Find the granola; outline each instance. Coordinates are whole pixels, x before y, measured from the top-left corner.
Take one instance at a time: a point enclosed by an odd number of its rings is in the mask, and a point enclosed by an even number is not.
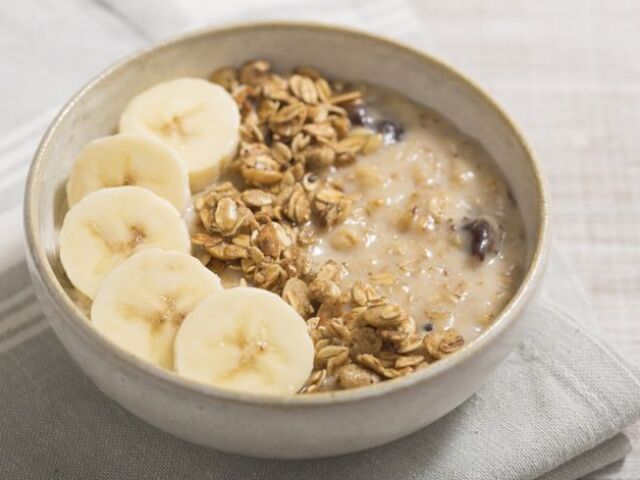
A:
[[[317,70],[302,66],[289,75],[276,74],[267,60],[257,60],[236,68],[221,68],[212,73],[209,79],[225,88],[234,98],[241,112],[241,143],[225,174],[225,180],[209,188],[194,200],[200,229],[191,236],[197,258],[221,276],[229,275],[282,296],[305,320],[315,349],[314,370],[300,393],[361,387],[410,374],[464,347],[466,336],[474,337],[479,330],[459,332],[457,320],[471,294],[484,295],[491,305],[477,316],[491,319],[507,300],[519,279],[512,273],[501,273],[502,290],[495,294],[477,282],[470,285],[463,272],[485,268],[500,254],[505,236],[521,235],[519,223],[498,222],[473,215],[483,207],[481,201],[471,209],[453,188],[461,189],[482,172],[470,159],[483,155],[460,151],[469,142],[451,142],[448,151],[436,152],[409,137],[411,132],[396,121],[380,117],[367,105],[370,89],[324,78]],[[442,120],[415,106],[418,130],[441,129]],[[444,259],[454,249],[463,258],[450,270],[433,262],[434,258]],[[403,160],[402,169],[393,169],[387,150]],[[506,257],[514,264],[523,257],[515,246]],[[417,303],[417,282],[427,282]],[[461,135],[444,125],[448,139]],[[375,251],[370,248],[384,236],[386,241]],[[410,182],[412,191],[402,191]],[[468,213],[462,219],[457,209]]]

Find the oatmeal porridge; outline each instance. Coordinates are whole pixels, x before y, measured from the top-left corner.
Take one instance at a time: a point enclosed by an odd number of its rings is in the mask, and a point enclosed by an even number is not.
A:
[[[91,142],[78,158],[66,187],[70,206],[60,236],[60,257],[68,277],[96,329],[127,351],[185,377],[230,389],[263,393],[309,393],[360,387],[407,375],[459,350],[489,326],[511,298],[521,282],[525,252],[524,226],[506,183],[485,149],[438,114],[395,92],[375,86],[329,80],[312,68],[299,68],[287,75],[275,74],[266,60],[214,71],[209,80],[183,78],[159,84],[131,100],[120,120],[120,134]],[[80,241],[92,248],[76,248]]]

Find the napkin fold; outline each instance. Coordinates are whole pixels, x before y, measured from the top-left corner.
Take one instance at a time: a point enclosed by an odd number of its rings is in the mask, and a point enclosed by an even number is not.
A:
[[[364,452],[327,459],[300,461],[274,461],[247,458],[208,450],[176,439],[138,420],[99,392],[69,358],[46,323],[33,294],[21,251],[21,202],[25,173],[36,142],[58,107],[81,83],[113,60],[156,39],[194,26],[243,19],[289,18],[321,20],[366,28],[433,50],[433,42],[425,41],[421,25],[403,0],[299,1],[276,0],[267,7],[257,0],[229,3],[192,0],[169,2],[106,0],[61,2],[28,0],[15,7],[0,4],[0,53],[5,60],[0,95],[6,113],[0,122],[0,175],[0,230],[0,371],[0,479],[216,478],[403,479],[568,479],[581,477],[623,457],[631,448],[620,430],[640,417],[640,371],[599,338],[593,313],[561,256],[554,250],[541,299],[532,312],[524,340],[482,388],[458,409],[437,422],[404,439]]]

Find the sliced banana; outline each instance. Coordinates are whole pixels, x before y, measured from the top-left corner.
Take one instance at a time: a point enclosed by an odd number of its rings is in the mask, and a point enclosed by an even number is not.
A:
[[[190,253],[190,238],[186,225],[175,208],[167,201],[144,188],[132,186],[124,186],[99,190],[87,195],[70,209],[66,215],[59,235],[60,257],[62,265],[73,286],[89,297],[93,299],[102,280],[108,273],[134,253],[151,248],[158,248]]]
[[[149,134],[176,149],[187,166],[192,190],[199,191],[216,179],[227,162],[235,153],[239,140],[240,116],[238,106],[229,93],[220,86],[202,79],[192,78],[180,78],[155,85],[137,96],[128,104],[120,119],[119,128],[121,132],[129,132]]]
[[[120,134],[97,139],[88,144],[77,157],[67,183],[67,195],[70,207],[74,205],[89,193],[104,188],[131,185],[147,188],[167,200],[181,212],[184,208],[190,196],[187,170],[174,149],[151,137],[137,134]]]
[[[139,357],[162,367],[171,369],[173,362],[173,344],[175,335],[183,319],[204,297],[222,290],[219,277],[205,267],[195,258],[183,253],[153,249],[134,254],[111,272],[103,281],[92,305],[91,320],[97,330],[123,349]]]
[[[174,367],[179,374],[200,382],[236,391],[270,394],[295,394],[304,384],[311,372],[313,366],[314,348],[303,319],[294,309],[277,295],[261,289],[246,287],[236,287],[210,296],[201,301],[184,320],[176,336],[174,347]]]

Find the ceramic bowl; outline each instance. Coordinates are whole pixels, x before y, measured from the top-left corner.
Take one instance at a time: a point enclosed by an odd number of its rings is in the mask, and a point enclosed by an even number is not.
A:
[[[485,381],[517,343],[543,274],[548,242],[547,195],[537,162],[514,124],[486,93],[443,63],[422,52],[370,34],[325,25],[294,23],[259,23],[196,31],[131,55],[100,74],[71,99],[50,126],[37,151],[28,177],[25,204],[25,222],[29,263],[37,293],[53,329],[69,353],[102,392],[145,421],[180,438],[224,451],[261,457],[304,458],[343,454],[373,447],[400,438],[437,420],[469,398]],[[526,276],[519,290],[491,327],[457,353],[411,375],[360,389],[283,398],[230,392],[192,382],[148,364],[114,346],[96,332],[65,291],[69,286],[58,259],[57,237],[65,202],[64,185],[75,155],[88,141],[114,132],[120,114],[131,97],[159,82],[182,76],[206,77],[216,67],[239,64],[254,58],[268,58],[277,70],[286,70],[298,65],[310,65],[335,78],[362,80],[399,90],[415,101],[440,111],[462,130],[479,140],[490,152],[505,175],[525,221],[528,244]]]

